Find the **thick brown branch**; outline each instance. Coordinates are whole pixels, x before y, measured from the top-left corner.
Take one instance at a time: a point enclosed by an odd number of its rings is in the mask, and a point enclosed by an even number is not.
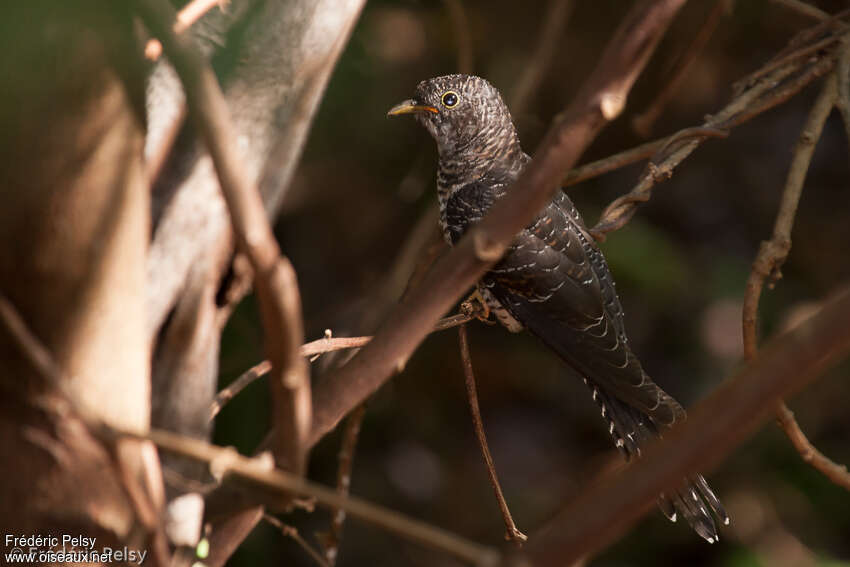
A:
[[[466,390],[476,437],[486,465],[489,479],[497,499],[498,504],[504,520],[506,529],[505,539],[512,542],[519,547],[529,538],[517,528],[504,497],[486,437],[478,403],[477,388],[469,348],[465,324],[458,327],[460,353],[464,370]]]
[[[644,451],[644,456],[622,474],[606,478],[585,490],[539,534],[532,535],[528,549],[532,564],[537,567],[569,565],[578,559],[596,552],[625,532],[635,521],[651,508],[658,494],[680,482],[682,478],[697,471],[710,470],[735,448],[755,433],[768,418],[779,400],[796,392],[850,353],[850,287],[845,286],[807,321],[771,341],[758,358],[734,377],[728,380],[689,413],[689,419],[680,427],[665,435],[664,440]]]
[[[187,38],[179,37],[171,25],[175,18],[173,9],[166,0],[138,0],[136,4],[145,22],[163,44],[183,84],[189,111],[203,136],[214,165],[229,212],[240,250],[248,257],[254,271],[256,288],[266,337],[266,348],[275,378],[270,380],[276,436],[272,446],[278,461],[299,472],[303,466],[306,435],[311,422],[310,387],[306,364],[298,352],[303,336],[298,289],[292,267],[281,255],[270,226],[258,188],[243,169],[241,158],[236,146],[237,140],[226,102],[211,68]]]
[[[837,70],[826,79],[820,94],[814,104],[797,143],[791,163],[776,220],[772,239],[762,243],[748,279],[742,314],[743,340],[745,357],[749,362],[757,358],[757,328],[758,306],[766,278],[777,279],[781,276],[781,269],[791,249],[791,233],[801,194],[815,147],[821,136],[825,122],[832,109],[839,102]],[[850,474],[845,466],[836,464],[816,449],[804,434],[791,411],[784,402],[780,401],[776,409],[777,420],[805,462],[810,464],[839,486],[850,489]]]
[[[271,363],[265,359],[245,372],[217,394],[211,406],[211,412],[210,419],[214,418],[229,401],[256,380],[266,375],[271,369]],[[361,348],[372,340],[372,336],[363,336],[361,337],[342,337],[338,338],[328,337],[316,340],[305,344],[300,347],[300,353],[302,357],[314,357],[325,353],[348,349]],[[461,313],[441,319],[433,328],[432,332],[442,331],[466,323],[472,319],[474,315]]]
[[[342,369],[330,375],[318,385],[314,398],[314,423],[310,437],[311,445],[333,428],[344,415],[370,395],[393,374],[403,368],[408,358],[432,327],[434,323],[496,260],[515,235],[545,204],[559,187],[559,182],[604,125],[617,116],[622,109],[631,86],[684,0],[645,0],[637,3],[624,20],[605,50],[597,67],[566,112],[551,128],[529,166],[511,188],[505,198],[496,203],[488,215],[436,264],[423,281],[393,312],[369,344]]]

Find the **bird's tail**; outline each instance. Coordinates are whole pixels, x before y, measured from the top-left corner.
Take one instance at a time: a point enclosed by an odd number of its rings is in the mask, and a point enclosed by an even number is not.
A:
[[[695,531],[710,543],[718,541],[719,537],[714,518],[727,526],[730,521],[725,509],[702,475],[697,474],[683,480],[678,489],[662,493],[656,501],[663,513],[674,523],[678,517],[683,517]],[[627,460],[640,457],[641,447],[660,437],[657,426],[646,414],[610,395],[590,381],[585,380],[592,391],[595,400],[608,424],[608,430],[617,448]]]

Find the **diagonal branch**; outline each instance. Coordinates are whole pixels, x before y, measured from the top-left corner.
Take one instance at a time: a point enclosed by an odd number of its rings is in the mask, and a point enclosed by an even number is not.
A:
[[[841,114],[848,143],[850,145],[850,35],[844,37],[844,46],[838,60],[836,69],[837,83],[837,95],[836,106]]]
[[[345,366],[319,383],[314,394],[314,423],[308,440],[311,445],[336,426],[341,418],[370,395],[392,375],[402,369],[410,356],[436,321],[501,255],[514,236],[552,197],[564,175],[602,128],[621,112],[631,87],[684,0],[642,0],[628,13],[606,48],[597,67],[561,118],[553,124],[531,162],[503,199],[496,203],[486,217],[432,268],[421,284],[396,308],[369,344]]]
[[[470,354],[466,329],[466,325],[460,325],[458,329],[460,354],[462,359],[467,395],[472,417],[476,437],[478,442],[488,471],[489,479],[495,493],[506,527],[505,539],[520,547],[529,538],[517,528],[504,497],[486,437],[480,412],[475,378]]]
[[[239,248],[248,258],[253,269],[263,325],[266,332],[266,350],[273,369],[273,378],[270,382],[276,433],[273,446],[277,460],[295,471],[303,470],[305,447],[304,441],[311,421],[310,386],[306,364],[298,352],[303,336],[299,296],[294,271],[288,261],[282,258],[268,220],[258,188],[244,171],[227,105],[211,68],[188,38],[178,36],[171,25],[175,18],[174,9],[166,0],[137,0],[136,5],[145,23],[163,44],[184,86],[188,109],[204,138],[211,156],[230,215]]]
[[[267,374],[271,369],[271,363],[265,359],[242,374],[217,394],[210,408],[210,419],[214,418],[228,402],[253,382]],[[372,336],[363,336],[359,337],[327,337],[306,343],[300,347],[300,356],[305,357],[315,357],[322,354],[341,350],[361,348],[372,340]],[[468,322],[473,318],[472,314],[461,313],[439,320],[431,332],[442,331]]]
[[[829,14],[810,4],[802,0],[771,0],[776,4],[781,5],[797,13],[815,20],[821,21],[825,19],[829,18]]]
[[[649,137],[655,123],[672,97],[681,85],[690,68],[704,49],[724,14],[730,11],[730,0],[715,0],[715,3],[702,25],[678,60],[670,73],[671,77],[657,94],[647,109],[633,118],[632,127],[637,134],[644,138]]]

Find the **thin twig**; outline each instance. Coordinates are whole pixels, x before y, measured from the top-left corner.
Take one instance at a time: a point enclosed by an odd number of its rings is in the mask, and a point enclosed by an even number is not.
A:
[[[511,514],[500,485],[492,456],[490,452],[479,408],[476,383],[469,349],[466,325],[460,325],[458,329],[460,351],[464,372],[466,389],[476,437],[486,465],[490,481],[503,517],[506,529],[505,539],[520,547],[528,540],[527,536],[518,529]]]
[[[715,3],[696,35],[677,61],[675,67],[670,73],[671,77],[658,93],[647,109],[633,118],[632,127],[637,134],[644,138],[649,137],[656,121],[663,111],[669,101],[681,85],[693,63],[702,52],[720,21],[722,17],[729,9],[730,0],[715,0]]]
[[[763,354],[736,375],[730,378],[689,412],[689,419],[665,435],[664,439],[644,450],[642,459],[637,460],[622,474],[610,475],[585,489],[539,533],[531,536],[524,565],[540,567],[569,565],[578,558],[592,555],[624,533],[636,520],[653,508],[657,495],[680,483],[682,478],[699,471],[709,471],[736,447],[752,436],[767,419],[778,401],[793,394],[850,354],[850,287],[846,284],[827,300],[822,309],[800,325],[771,340],[763,350]]]
[[[321,567],[331,567],[331,564],[326,561],[319,552],[304,539],[295,527],[284,523],[277,518],[268,514],[264,514],[262,519],[279,530],[283,535],[292,539]]]
[[[183,85],[188,109],[204,139],[213,162],[228,209],[239,248],[250,261],[255,277],[255,286],[266,336],[267,355],[272,364],[274,379],[269,381],[272,396],[275,437],[272,444],[276,459],[296,472],[303,469],[305,458],[305,439],[310,426],[312,409],[307,364],[298,353],[303,336],[298,288],[293,267],[281,254],[273,233],[258,189],[246,172],[237,145],[237,139],[227,105],[212,69],[189,39],[177,35],[174,30],[175,13],[168,0],[138,0],[134,3],[146,25],[160,39]]]
[[[33,365],[38,374],[47,380],[51,387],[61,387],[63,381],[59,378],[63,372],[46,346],[34,335],[11,302],[0,291],[0,317],[9,333],[20,350]]]
[[[780,402],[776,412],[776,419],[793,445],[804,461],[819,471],[836,485],[850,491],[850,474],[846,465],[836,463],[817,449],[807,437],[800,427],[793,413],[784,402]]]
[[[513,115],[517,117],[523,114],[527,105],[543,80],[557,50],[557,46],[562,37],[574,5],[573,0],[550,0],[543,17],[539,39],[532,55],[525,63],[524,70],[518,81],[510,97],[509,106]]]
[[[639,181],[631,191],[615,200],[606,207],[597,223],[589,232],[598,240],[604,240],[606,234],[622,227],[631,219],[640,204],[650,199],[654,185],[671,177],[674,169],[694,151],[701,143],[715,134],[722,136],[725,131],[746,121],[785,101],[815,80],[831,71],[835,66],[838,53],[834,45],[841,37],[837,35],[832,37],[829,46],[820,56],[806,59],[788,58],[782,66],[773,68],[769,73],[753,73],[760,78],[752,82],[747,82],[747,87],[741,91],[718,113],[708,118],[700,129],[691,131],[696,135],[681,136],[685,131],[680,132],[669,139],[648,164]]]
[[[243,373],[226,387],[219,391],[211,405],[210,412],[210,419],[214,418],[229,401],[256,380],[266,375],[271,369],[271,364],[268,360],[264,360]],[[360,337],[328,337],[316,340],[305,344],[300,347],[300,356],[305,357],[311,357],[322,354],[347,349],[360,348],[371,342],[372,336],[362,336]],[[434,327],[433,332],[443,331],[470,321],[475,315],[462,313],[441,319]]]
[[[552,126],[530,164],[508,190],[506,196],[495,203],[485,217],[436,263],[423,280],[395,309],[369,344],[344,367],[326,376],[317,386],[314,393],[314,419],[309,441],[312,445],[333,428],[346,414],[369,396],[392,375],[403,369],[409,357],[432,328],[437,319],[497,261],[514,237],[553,196],[559,182],[602,128],[621,113],[631,88],[684,0],[644,0],[635,4],[623,20],[601,56],[599,64],[563,115]]]
[[[826,79],[820,94],[814,104],[797,143],[787,177],[771,240],[763,242],[755,259],[747,284],[742,313],[742,325],[745,360],[752,361],[757,357],[757,328],[758,306],[765,282],[768,278],[772,282],[781,277],[781,268],[788,256],[791,246],[791,233],[801,194],[815,147],[821,136],[826,119],[838,101],[838,75],[834,72]],[[779,401],[776,410],[777,421],[803,459],[837,485],[850,490],[850,475],[846,466],[835,463],[815,448],[802,431],[792,412],[783,401]]]
[[[844,45],[838,60],[835,73],[837,77],[837,98],[835,104],[841,115],[845,130],[848,146],[850,149],[850,36],[845,36],[844,40]]]
[[[350,492],[354,456],[363,419],[365,415],[365,405],[361,405],[349,414],[345,423],[338,459],[337,484],[337,493],[343,497],[347,497]],[[327,564],[331,567],[335,564],[338,554],[344,523],[347,516],[345,510],[337,508],[331,510],[331,523],[329,532],[320,535],[324,550],[324,556]]]
[[[342,498],[334,489],[317,484],[279,468],[272,468],[271,459],[260,457],[251,458],[240,455],[232,448],[219,447],[202,441],[166,431],[154,429],[146,435],[101,428],[101,435],[148,439],[165,451],[208,464],[213,475],[217,479],[232,478],[240,481],[246,493],[250,493],[252,486],[270,509],[284,510],[292,496],[311,498],[324,507],[343,509],[352,516],[380,527],[404,538],[447,553],[476,565],[493,565],[499,561],[499,552],[492,548],[469,541],[462,537],[352,496]],[[279,497],[268,498],[270,493]]]
[[[820,50],[828,47],[840,39],[839,35],[833,34],[816,41],[800,42],[802,36],[812,35],[812,40],[820,36],[813,34],[808,34],[809,30],[805,30],[790,40],[787,47],[756,71],[733,84],[733,91],[737,93],[750,86],[763,76],[777,69],[787,66],[795,60],[799,60],[816,53]],[[822,24],[810,29],[822,28]]]
[[[776,4],[781,5],[797,13],[816,20],[821,21],[829,18],[830,15],[816,7],[801,0],[771,0]]]
[[[463,5],[460,0],[442,0],[447,11],[457,46],[457,68],[458,72],[467,74],[471,73],[474,67],[474,52],[470,27],[470,23]]]
[[[643,160],[653,156],[672,139],[672,135],[645,143],[630,149],[575,168],[570,170],[561,182],[561,187],[567,187]]]
[[[690,127],[679,131],[669,136],[648,142],[624,151],[570,170],[561,183],[561,187],[568,187],[609,172],[635,163],[658,154],[662,150],[670,146],[673,141],[680,141],[690,138],[721,138],[729,134],[725,131],[716,128]]]
[[[182,33],[203,16],[207,12],[215,6],[222,8],[225,3],[229,0],[193,0],[178,12],[173,29],[176,34]],[[147,43],[144,50],[146,58],[152,61],[156,61],[161,56],[162,50],[162,44],[155,38],[151,38]]]

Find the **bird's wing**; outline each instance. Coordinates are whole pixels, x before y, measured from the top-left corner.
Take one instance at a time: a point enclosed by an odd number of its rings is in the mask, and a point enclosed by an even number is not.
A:
[[[650,379],[631,350],[624,329],[622,308],[615,292],[613,280],[603,255],[585,229],[575,208],[566,196],[560,194],[519,234],[501,262],[485,275],[482,282],[509,312],[581,374],[621,400],[645,412],[658,424],[669,426],[686,415],[681,406]]]
[[[481,282],[510,314],[554,350],[585,379],[608,424],[616,445],[628,458],[640,455],[641,447],[659,435],[657,425],[670,426],[685,417],[684,409],[648,377],[629,347],[623,324],[623,314],[607,264],[569,199],[560,193],[516,238],[503,259],[483,278]],[[717,529],[710,511],[724,524],[729,524],[729,518],[720,502],[702,477],[698,475],[683,480],[681,486],[661,494],[657,503],[673,522],[679,514],[708,542],[718,541]],[[472,223],[478,222],[508,184],[483,180],[455,190],[447,200],[444,219],[447,234],[454,244]]]

